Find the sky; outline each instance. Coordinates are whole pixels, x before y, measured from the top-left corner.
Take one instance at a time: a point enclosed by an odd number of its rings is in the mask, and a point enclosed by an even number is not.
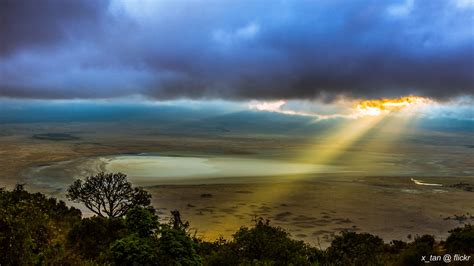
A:
[[[342,98],[363,99],[415,95],[446,101],[461,97],[471,97],[474,93],[474,0],[403,0],[385,1],[365,0],[343,1],[228,1],[206,0],[202,1],[122,0],[101,1],[89,0],[64,1],[60,0],[0,0],[0,98],[38,99],[108,99],[132,97],[159,101],[181,99],[244,101],[313,100],[332,102]]]

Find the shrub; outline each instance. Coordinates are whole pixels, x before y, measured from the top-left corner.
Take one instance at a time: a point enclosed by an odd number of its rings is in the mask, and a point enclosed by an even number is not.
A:
[[[313,252],[316,250],[311,248],[302,241],[293,240],[288,233],[279,227],[270,226],[268,219],[267,222],[260,218],[256,220],[254,227],[250,228],[244,227],[240,228],[233,236],[233,240],[229,242],[222,241],[213,243],[216,251],[212,252],[212,247],[207,247],[208,251],[208,256],[206,259],[210,265],[221,265],[225,264],[229,265],[246,264],[265,263],[273,265],[307,265],[315,258]]]
[[[81,212],[74,208],[68,208],[64,202],[49,198],[40,193],[30,193],[24,190],[23,185],[17,185],[13,191],[6,191],[0,188],[0,265],[14,265],[47,264],[61,263],[70,260],[64,246],[64,242],[65,236],[72,225],[80,220],[81,216]]]
[[[357,234],[359,233],[343,231],[340,235],[336,236],[327,250],[327,257],[329,262],[336,265],[374,265],[378,264],[380,260],[379,257],[383,252],[384,244],[381,238],[367,233]]]
[[[119,218],[109,218],[94,216],[96,217],[86,218],[72,228],[68,235],[68,244],[82,257],[86,259],[99,260],[103,261],[109,249],[110,244],[119,239],[127,235],[127,230],[123,219]]]
[[[436,255],[436,251],[434,246],[435,240],[433,236],[429,235],[424,235],[420,237],[416,236],[413,243],[409,243],[405,249],[401,253],[399,256],[398,263],[404,265],[422,265],[425,263],[421,261],[422,256],[428,257],[431,255]]]
[[[197,244],[187,235],[185,231],[171,228],[164,226],[160,231],[160,235],[158,243],[158,259],[162,265],[202,265],[200,256],[196,253]]]
[[[139,207],[135,207],[127,212],[125,219],[125,223],[128,230],[132,233],[136,233],[140,237],[148,237],[152,235],[155,231],[159,229],[158,217],[155,213],[154,209],[148,208]]]
[[[142,238],[135,234],[133,234],[121,239],[116,241],[111,245],[111,249],[109,257],[112,262],[116,265],[160,265],[161,261],[158,257],[158,244],[156,240],[152,238]]]
[[[474,254],[474,226],[470,224],[466,224],[463,228],[457,228],[450,231],[449,230],[450,234],[445,243],[445,247],[447,251],[451,253]]]

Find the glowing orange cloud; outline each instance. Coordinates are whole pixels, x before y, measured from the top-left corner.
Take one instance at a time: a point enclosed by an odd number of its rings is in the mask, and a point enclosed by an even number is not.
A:
[[[339,108],[340,109],[331,114],[322,114],[309,110],[294,110],[289,106],[287,106],[288,100],[266,101],[253,101],[248,104],[249,109],[260,111],[273,112],[289,115],[309,116],[313,117],[317,120],[321,120],[335,118],[357,119],[369,116],[375,116],[384,115],[405,110],[413,111],[418,108],[435,102],[428,98],[417,96],[406,96],[398,98],[388,98],[365,100],[355,100],[349,101],[341,100],[336,103]],[[414,114],[410,112],[409,115]]]
[[[400,111],[400,110],[412,107],[417,107],[428,104],[433,102],[431,99],[423,97],[415,96],[405,96],[407,97],[393,98],[388,98],[368,100],[357,102],[355,108],[358,114],[362,116],[377,116],[377,115]]]

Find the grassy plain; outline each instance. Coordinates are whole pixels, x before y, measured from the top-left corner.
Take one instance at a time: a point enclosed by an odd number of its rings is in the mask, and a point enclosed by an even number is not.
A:
[[[473,136],[468,133],[437,132],[410,136],[398,145],[379,149],[361,141],[350,147],[333,164],[347,169],[345,173],[280,176],[215,177],[173,182],[157,179],[155,184],[145,184],[153,196],[153,203],[162,213],[164,220],[171,209],[178,209],[202,237],[210,240],[221,236],[227,237],[242,225],[251,224],[253,217],[260,216],[266,218],[290,231],[294,237],[316,245],[327,246],[333,235],[342,230],[364,231],[379,235],[386,240],[404,239],[415,234],[433,234],[440,238],[446,237],[448,230],[461,224],[474,221],[474,193],[458,188],[448,186],[462,182],[474,184],[472,153]],[[117,155],[150,153],[169,156],[227,156],[245,158],[265,159],[311,163],[312,159],[299,156],[318,138],[305,135],[258,132],[254,133],[235,132],[219,127],[199,127],[182,131],[179,125],[172,129],[141,123],[129,123],[125,126],[119,122],[66,123],[21,123],[0,125],[0,187],[11,187],[17,183],[26,183],[29,190],[38,191],[64,199],[65,187],[74,179],[103,169],[103,158]],[[430,183],[440,183],[442,187],[420,186],[411,181],[412,177]],[[130,176],[130,180],[137,185],[142,185],[137,177]],[[49,172],[46,178],[42,169],[57,169]],[[373,166],[368,172],[366,166],[369,161]],[[84,215],[90,215],[84,208]]]

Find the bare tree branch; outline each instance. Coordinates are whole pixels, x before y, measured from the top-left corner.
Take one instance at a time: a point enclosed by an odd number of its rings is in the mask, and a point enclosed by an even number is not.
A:
[[[119,173],[107,173],[101,172],[94,176],[86,177],[84,181],[80,180],[76,180],[68,189],[67,194],[67,198],[75,202],[82,202],[90,210],[97,215],[101,216],[116,217],[125,215],[128,210],[136,206],[149,206],[151,202],[151,195],[140,187],[133,188],[130,182],[128,182],[125,174]]]

